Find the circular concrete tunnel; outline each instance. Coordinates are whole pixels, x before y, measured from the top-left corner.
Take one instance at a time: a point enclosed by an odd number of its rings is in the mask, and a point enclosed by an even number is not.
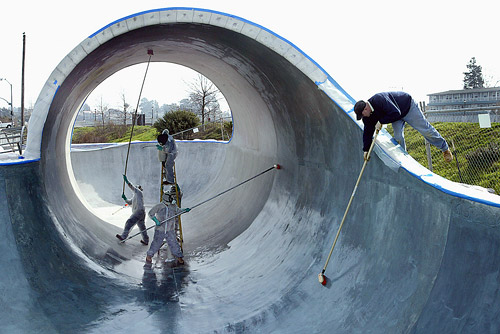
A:
[[[75,223],[75,228],[93,231],[94,220],[98,230],[105,225],[88,213],[85,203],[79,204],[79,194],[71,171],[76,170],[79,181],[91,184],[97,194],[111,202],[121,203],[121,181],[124,165],[123,148],[114,148],[88,153],[72,153],[83,157],[80,163],[77,156],[70,160],[69,145],[73,123],[80,106],[94,89],[109,76],[121,69],[148,61],[148,50],[155,51],[151,61],[176,63],[197,71],[213,81],[226,98],[233,114],[234,134],[229,144],[201,143],[179,143],[181,152],[176,165],[180,183],[185,194],[185,205],[193,205],[277,163],[284,165],[283,174],[288,176],[286,191],[294,194],[299,187],[308,188],[309,162],[314,169],[332,169],[335,160],[328,158],[329,152],[319,140],[341,145],[327,131],[330,126],[336,132],[348,131],[348,127],[337,124],[350,121],[345,113],[296,66],[271,48],[244,34],[227,28],[201,22],[170,22],[131,27],[132,23],[153,15],[175,15],[177,21],[186,14],[179,10],[151,11],[119,21],[90,37],[78,47],[84,49],[101,36],[108,37],[75,63],[63,78],[49,79],[47,87],[39,96],[49,96],[56,87],[44,125],[41,146],[41,160],[48,192],[59,195],[51,198],[55,215],[66,216],[68,208],[58,208],[56,204],[63,199],[71,203],[73,220],[67,219],[65,227]],[[273,187],[274,173],[233,192],[230,196],[210,203],[186,216],[185,233],[190,235],[190,230],[204,232],[186,239],[186,248],[210,247],[226,244],[246,229],[262,210]],[[135,144],[131,146],[128,177],[154,190],[146,194],[147,203],[153,205],[158,198],[158,162],[154,148]],[[249,23],[206,11],[187,11],[193,17],[207,16],[234,20],[233,26],[245,25],[250,35],[270,33]],[[82,240],[80,245],[90,254],[99,255],[95,249],[86,249],[87,243]],[[298,50],[287,44],[294,52],[293,57],[298,58]],[[302,55],[301,62],[311,61]],[[299,176],[298,170],[302,165],[304,169]],[[75,51],[66,58],[73,59]],[[28,143],[27,156],[31,148]]]
[[[403,171],[389,168],[379,159],[373,157],[356,197],[363,206],[352,209],[350,228],[345,229],[333,259],[337,267],[330,287],[319,286],[317,279],[361,167],[361,130],[352,115],[353,99],[309,57],[283,38],[251,22],[227,14],[199,9],[176,8],[145,11],[114,22],[84,40],[55,68],[35,104],[25,155],[27,159],[40,159],[40,176],[46,211],[42,220],[60,232],[52,246],[51,268],[58,268],[59,281],[40,283],[40,290],[53,292],[40,302],[54,327],[60,331],[106,332],[120,329],[156,333],[167,327],[174,333],[243,332],[296,333],[334,331],[341,333],[357,332],[400,333],[415,327],[430,295],[446,251],[449,221],[463,221],[450,210],[454,198]],[[283,169],[271,171],[183,215],[184,245],[188,264],[182,272],[178,268],[161,274],[142,269],[145,250],[137,241],[118,244],[114,235],[121,230],[97,217],[82,196],[86,189],[107,202],[119,204],[127,146],[121,145],[87,151],[70,151],[72,127],[80,106],[88,95],[109,76],[126,67],[148,61],[148,50],[155,51],[151,61],[176,63],[190,68],[209,78],[224,94],[233,115],[234,132],[230,143],[202,142],[178,142],[180,152],[176,162],[179,183],[184,193],[183,207],[191,207],[278,163]],[[145,186],[147,206],[157,203],[159,187],[159,164],[153,142],[131,144],[128,179]],[[419,217],[418,228],[426,232],[415,236],[407,217]],[[61,281],[72,293],[69,297],[57,289]],[[65,309],[66,318],[54,317],[54,309]],[[399,198],[398,204],[380,205],[383,200]],[[422,328],[435,328],[436,322],[431,321]],[[418,203],[403,198],[423,198]]]
[[[340,183],[353,178],[339,165],[351,154],[341,148],[345,142],[337,138],[358,138],[359,129],[338,105],[352,107],[352,101],[314,62],[285,40],[265,29],[245,20],[212,11],[167,9],[137,14],[111,24],[86,39],[66,57],[52,74],[40,95],[31,122],[26,157],[35,157],[40,149],[42,175],[51,215],[71,246],[110,275],[130,284],[141,279],[144,251],[138,255],[137,247],[118,245],[114,236],[119,230],[91,213],[80,188],[84,184],[92,189],[92,193],[111,203],[122,203],[120,198],[126,146],[117,146],[83,152],[70,152],[72,127],[80,106],[94,89],[109,76],[125,67],[146,62],[149,49],[155,52],[150,61],[175,63],[195,70],[210,79],[225,96],[233,116],[234,132],[230,143],[178,142],[180,152],[176,164],[179,183],[184,193],[183,206],[192,206],[278,163],[284,168],[263,175],[228,194],[211,201],[183,216],[184,247],[191,270],[202,275],[190,280],[203,281],[208,292],[189,294],[189,289],[197,289],[188,283],[182,292],[189,307],[183,314],[189,321],[178,320],[181,331],[201,332],[256,321],[275,307],[289,307],[281,300],[304,278],[305,268],[318,261],[319,249],[310,246],[311,240],[320,241],[326,237],[321,232],[337,195],[328,193],[334,170]],[[153,143],[133,143],[130,150],[128,178],[146,187],[146,205],[154,205],[158,199],[159,165]],[[317,87],[319,83],[331,88],[339,98],[336,102]],[[262,321],[267,326],[276,327],[276,320]],[[43,129],[36,131],[36,124],[43,124]],[[200,304],[193,302],[199,298],[205,301]],[[214,317],[210,315],[216,310],[220,313]],[[100,329],[110,325],[102,322]]]

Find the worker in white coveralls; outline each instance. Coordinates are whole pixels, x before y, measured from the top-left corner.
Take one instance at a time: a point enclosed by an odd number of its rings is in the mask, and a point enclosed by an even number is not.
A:
[[[166,176],[166,180],[162,180],[164,184],[175,184],[173,166],[174,168],[174,162],[178,152],[175,140],[172,135],[170,135],[168,129],[164,129],[161,135],[158,136],[157,140],[159,144],[157,145],[157,149],[166,155],[165,160],[161,162],[164,168]]]
[[[116,237],[122,241],[127,238],[131,229],[137,224],[141,232],[142,238],[141,243],[148,246],[149,238],[146,230],[145,221],[145,210],[144,203],[143,190],[140,185],[135,186],[128,181],[126,175],[123,175],[124,180],[133,193],[132,199],[128,199],[123,193],[122,197],[127,204],[132,205],[132,213],[128,220],[126,221],[124,229],[121,235],[116,233]]]
[[[174,218],[171,218],[183,212],[189,212],[190,208],[180,209],[176,203],[176,186],[172,186],[170,190],[163,194],[162,202],[154,206],[148,213],[149,217],[154,221],[156,225],[153,240],[149,249],[147,252],[146,262],[151,264],[153,255],[160,249],[163,243],[163,240],[165,240],[173,256],[175,257],[179,264],[184,264],[183,255],[179,242],[176,237],[176,226],[178,223],[178,216]]]

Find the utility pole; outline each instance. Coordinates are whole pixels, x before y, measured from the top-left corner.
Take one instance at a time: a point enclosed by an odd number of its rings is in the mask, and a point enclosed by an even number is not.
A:
[[[22,60],[22,70],[21,89],[21,122],[20,127],[24,126],[24,88],[25,68],[25,54],[26,36],[24,32],[23,33],[23,41]]]

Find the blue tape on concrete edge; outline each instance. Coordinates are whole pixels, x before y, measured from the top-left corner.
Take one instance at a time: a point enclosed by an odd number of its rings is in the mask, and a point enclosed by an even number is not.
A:
[[[167,11],[182,10],[203,11],[201,12],[213,13],[233,18],[252,25],[257,27],[268,32],[283,41],[295,48],[299,52],[305,57],[309,60],[325,74],[328,80],[354,104],[355,100],[327,73],[321,66],[293,43],[279,35],[268,29],[258,24],[238,16],[218,11],[200,8],[188,7],[169,7],[165,8],[162,8],[144,11],[133,14],[114,21],[105,26],[89,36],[89,38],[93,38],[99,33],[106,29],[115,24],[140,15],[156,12]]]
[[[4,162],[0,162],[0,166],[15,165],[27,164],[30,163],[40,161],[40,158],[36,158],[38,159],[19,159],[18,161]]]

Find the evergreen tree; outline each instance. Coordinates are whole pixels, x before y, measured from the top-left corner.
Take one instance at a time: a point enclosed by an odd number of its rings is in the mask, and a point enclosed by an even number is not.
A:
[[[163,117],[158,119],[153,125],[160,134],[164,129],[168,129],[171,135],[173,135],[179,132],[195,127],[199,124],[199,120],[196,114],[192,112],[178,109],[180,110],[170,111],[172,112],[165,113]]]
[[[482,68],[481,66],[476,64],[476,60],[473,56],[467,66],[468,72],[464,72],[464,81],[463,79],[464,85],[464,89],[484,88],[484,79],[482,73]]]

